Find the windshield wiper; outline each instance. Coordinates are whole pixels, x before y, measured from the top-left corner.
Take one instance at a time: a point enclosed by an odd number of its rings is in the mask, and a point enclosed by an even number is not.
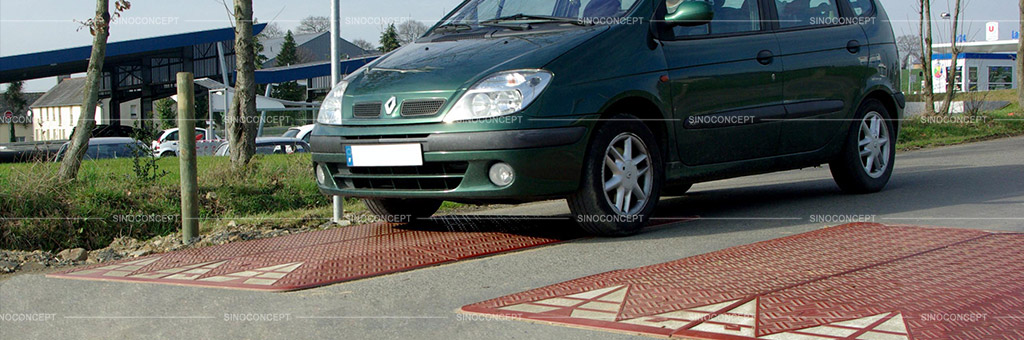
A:
[[[480,22],[481,25],[494,25],[503,22],[510,21],[531,20],[561,23],[567,23],[579,26],[586,26],[586,24],[576,19],[550,16],[534,15],[520,13],[513,15],[500,17]]]
[[[435,28],[436,32],[446,33],[450,33],[455,32],[466,30],[472,30],[472,26],[468,24],[460,23],[446,23],[448,24],[441,25]]]

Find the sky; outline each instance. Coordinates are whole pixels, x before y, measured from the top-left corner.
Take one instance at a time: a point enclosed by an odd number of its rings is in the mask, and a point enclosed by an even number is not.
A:
[[[96,2],[85,0],[0,0],[0,56],[6,56],[90,45],[92,37],[87,30],[79,30],[82,24],[76,23],[92,17]],[[231,25],[227,9],[221,0],[131,0],[132,7],[111,29],[110,42],[227,27]],[[459,4],[462,0],[341,0],[342,37],[349,40],[362,39],[376,43],[383,28],[390,22],[400,22],[412,19],[431,25]],[[1008,39],[1018,25],[1018,0],[963,0],[965,5],[965,32],[971,40],[984,40],[985,22],[996,21],[1001,22],[1001,39]],[[330,16],[330,0],[273,1],[269,0],[254,0],[255,17],[260,22],[274,22],[286,30],[296,27],[301,19],[313,15]],[[888,12],[897,36],[917,33],[917,16],[915,0],[879,0]],[[936,42],[949,41],[949,21],[942,21],[939,17],[941,12],[951,11],[953,0],[933,0]],[[45,79],[26,82],[26,91],[44,91],[56,84],[54,79]]]

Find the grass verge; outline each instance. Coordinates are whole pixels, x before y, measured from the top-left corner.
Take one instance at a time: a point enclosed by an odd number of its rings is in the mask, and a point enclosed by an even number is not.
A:
[[[974,116],[918,117],[908,119],[903,122],[898,148],[904,151],[931,147],[951,145],[1000,138],[1024,135],[1024,118],[1018,105],[1014,103],[1002,109]]]
[[[178,161],[175,157],[159,160],[160,170],[168,173],[152,182],[135,179],[131,159],[84,161],[78,180],[71,183],[61,183],[55,176],[58,163],[0,164],[0,249],[55,250],[78,247],[92,249],[105,247],[115,238],[124,236],[142,239],[172,233],[179,228],[180,215]],[[320,194],[313,179],[311,161],[308,155],[276,155],[256,158],[248,168],[233,171],[226,157],[199,157],[200,215],[205,224],[222,220],[329,207],[329,199]],[[302,216],[287,217],[298,221],[305,220]]]

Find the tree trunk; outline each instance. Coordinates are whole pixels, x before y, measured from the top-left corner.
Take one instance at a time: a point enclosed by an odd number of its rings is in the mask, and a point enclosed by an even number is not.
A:
[[[236,77],[235,94],[232,101],[230,111],[226,119],[226,127],[228,131],[230,157],[233,167],[240,168],[248,164],[255,152],[255,142],[257,125],[256,104],[255,65],[255,54],[253,34],[253,13],[252,0],[234,0],[235,8],[235,33]]]
[[[932,71],[932,56],[933,52],[932,45],[932,23],[930,7],[930,0],[921,0],[920,31],[923,50],[921,58],[922,66],[928,76],[924,77],[925,82],[923,92],[925,103],[925,115],[930,116],[935,114],[934,107],[934,74]]]
[[[82,160],[87,150],[91,134],[96,125],[95,118],[96,111],[108,36],[109,36],[109,25],[110,17],[108,0],[97,0],[96,15],[94,19],[92,30],[94,37],[91,55],[87,71],[87,79],[83,94],[83,103],[76,127],[68,148],[61,163],[58,174],[58,178],[67,181],[75,180],[81,166]]]
[[[1019,37],[1017,60],[1016,59],[1017,67],[1018,105],[1024,105],[1024,38]],[[1020,0],[1019,5],[1020,17],[1019,21],[1020,31],[1019,29],[1020,34],[1024,34],[1024,0]]]
[[[957,35],[960,18],[961,4],[961,0],[955,0],[954,11],[952,18],[952,28],[951,51],[952,56],[950,70],[947,74],[945,100],[942,105],[939,113],[942,115],[949,115],[951,107],[951,105],[955,95],[957,82],[956,77],[961,73],[957,71],[958,57],[959,52],[957,46]]]

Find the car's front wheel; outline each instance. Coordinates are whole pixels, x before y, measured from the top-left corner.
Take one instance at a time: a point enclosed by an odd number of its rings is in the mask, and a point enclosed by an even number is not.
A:
[[[871,98],[863,104],[856,117],[851,127],[842,153],[833,161],[829,165],[835,181],[842,190],[849,193],[857,194],[872,193],[880,191],[887,185],[892,175],[895,161],[895,147],[897,140],[890,113],[882,103]]]
[[[663,181],[663,163],[661,151],[656,138],[651,130],[633,115],[617,115],[596,130],[586,154],[580,190],[568,198],[570,209],[577,223],[589,233],[607,236],[625,236],[637,233],[648,221],[658,202]]]
[[[431,199],[363,199],[364,203],[369,211],[384,221],[390,223],[408,223],[413,222],[417,219],[430,217],[439,210],[444,201]]]

